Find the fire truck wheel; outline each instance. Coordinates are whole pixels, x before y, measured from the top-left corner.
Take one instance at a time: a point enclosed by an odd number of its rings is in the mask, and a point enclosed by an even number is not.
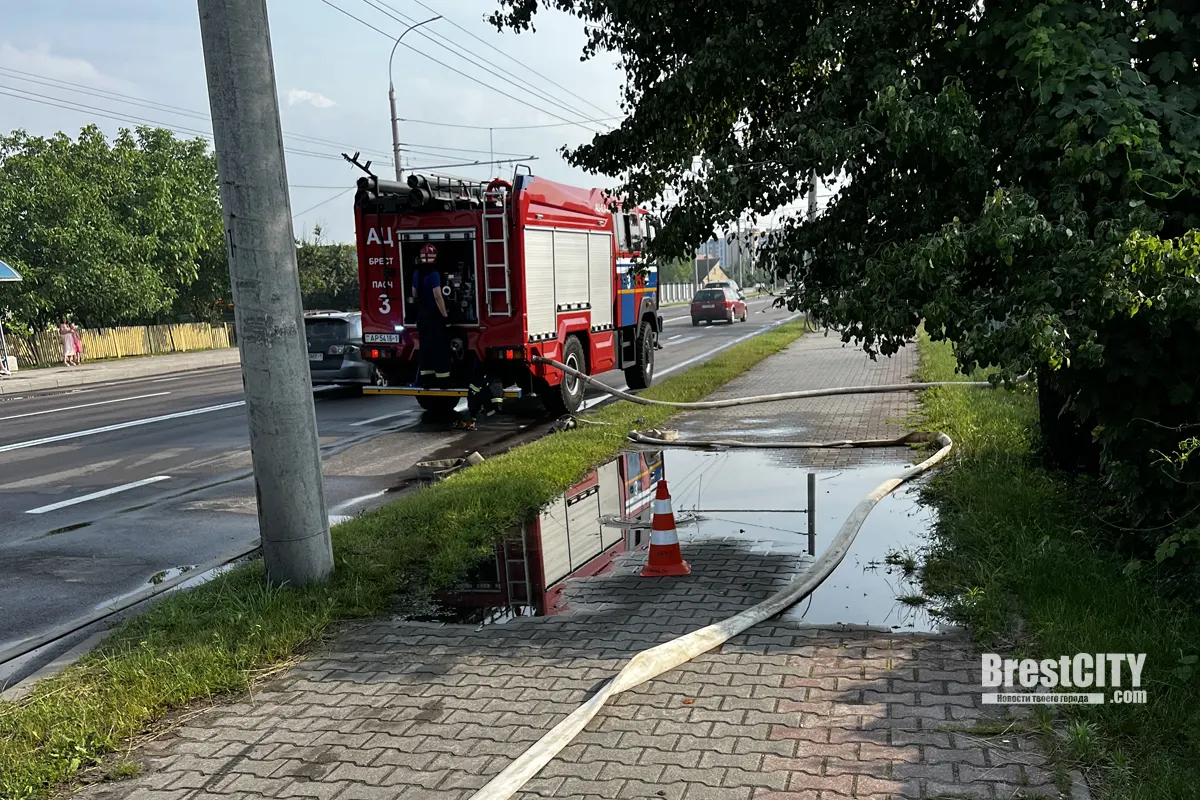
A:
[[[581,406],[584,394],[585,383],[581,378],[564,375],[558,386],[547,386],[540,395],[547,410],[556,415],[573,414]],[[586,373],[587,367],[583,346],[577,337],[571,336],[566,340],[561,357],[562,362],[568,366]]]
[[[624,370],[624,374],[628,387],[633,390],[639,390],[649,388],[653,379],[654,363],[654,332],[652,326],[644,321],[639,328],[636,346],[636,363]]]

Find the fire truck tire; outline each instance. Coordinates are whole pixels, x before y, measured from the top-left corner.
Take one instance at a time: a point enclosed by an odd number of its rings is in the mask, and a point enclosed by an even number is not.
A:
[[[436,415],[443,416],[451,414],[459,403],[459,397],[429,396],[417,396],[418,405],[423,409]]]
[[[583,401],[585,382],[580,379],[564,375],[558,386],[547,386],[539,394],[547,410],[555,415],[572,414],[578,410]],[[586,360],[583,347],[578,337],[572,336],[567,338],[562,354],[562,363],[586,373]]]
[[[654,365],[654,331],[649,322],[643,322],[639,328],[636,344],[636,362],[623,371],[628,387],[632,390],[640,390],[649,388],[653,379]]]

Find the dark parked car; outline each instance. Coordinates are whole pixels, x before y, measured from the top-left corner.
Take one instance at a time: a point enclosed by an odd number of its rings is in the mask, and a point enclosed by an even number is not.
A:
[[[703,321],[711,322],[720,320],[732,323],[736,320],[744,322],[747,318],[747,307],[741,294],[729,288],[706,288],[698,291],[693,298],[690,311],[693,326],[697,326]]]
[[[305,313],[305,323],[310,365],[310,372],[313,386],[339,385],[359,388],[368,385],[385,385],[385,381],[372,364],[361,359],[363,339],[361,312],[315,311]]]

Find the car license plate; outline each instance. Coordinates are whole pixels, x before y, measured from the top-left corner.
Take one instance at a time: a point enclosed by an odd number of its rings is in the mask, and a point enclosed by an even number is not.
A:
[[[322,361],[324,357],[324,353],[316,353],[310,352],[308,355],[310,361]]]
[[[398,333],[373,334],[369,333],[364,335],[364,343],[399,343],[400,337]]]
[[[715,304],[704,304],[703,306],[702,304],[702,308],[706,309],[710,309],[715,308]]]

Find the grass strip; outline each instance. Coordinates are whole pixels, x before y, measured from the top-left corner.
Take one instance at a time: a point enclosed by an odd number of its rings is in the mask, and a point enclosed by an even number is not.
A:
[[[190,592],[172,596],[120,627],[101,648],[58,676],[40,682],[23,702],[0,705],[0,797],[9,800],[45,796],[58,784],[91,767],[165,713],[196,701],[246,689],[256,678],[288,662],[301,648],[316,641],[338,619],[379,615],[394,607],[398,591],[424,592],[448,585],[477,559],[490,554],[496,536],[526,520],[596,466],[619,454],[633,428],[659,426],[674,413],[671,409],[617,401],[586,416],[601,423],[547,436],[334,528],[335,576],[325,584],[299,589],[268,586],[261,561],[231,571]],[[643,394],[659,400],[695,402],[803,335],[804,323],[794,322],[767,331],[654,386]]]
[[[1200,618],[1193,604],[1171,596],[1155,569],[1132,570],[1115,548],[1116,531],[1103,525],[1094,513],[1102,498],[1096,485],[1042,469],[1036,454],[1038,412],[1033,392],[934,389],[922,393],[923,428],[946,431],[957,443],[952,462],[933,477],[926,493],[939,515],[923,575],[926,592],[943,599],[952,618],[969,626],[983,648],[1011,658],[1052,658],[1079,653],[1147,653],[1142,686],[1149,695],[1145,705],[1064,706],[1034,714],[1029,727],[1040,733],[1061,768],[1081,768],[1099,797],[1154,800],[1200,797],[1200,670],[1191,665],[1200,647]],[[920,381],[955,380],[955,360],[948,345],[920,338]]]

